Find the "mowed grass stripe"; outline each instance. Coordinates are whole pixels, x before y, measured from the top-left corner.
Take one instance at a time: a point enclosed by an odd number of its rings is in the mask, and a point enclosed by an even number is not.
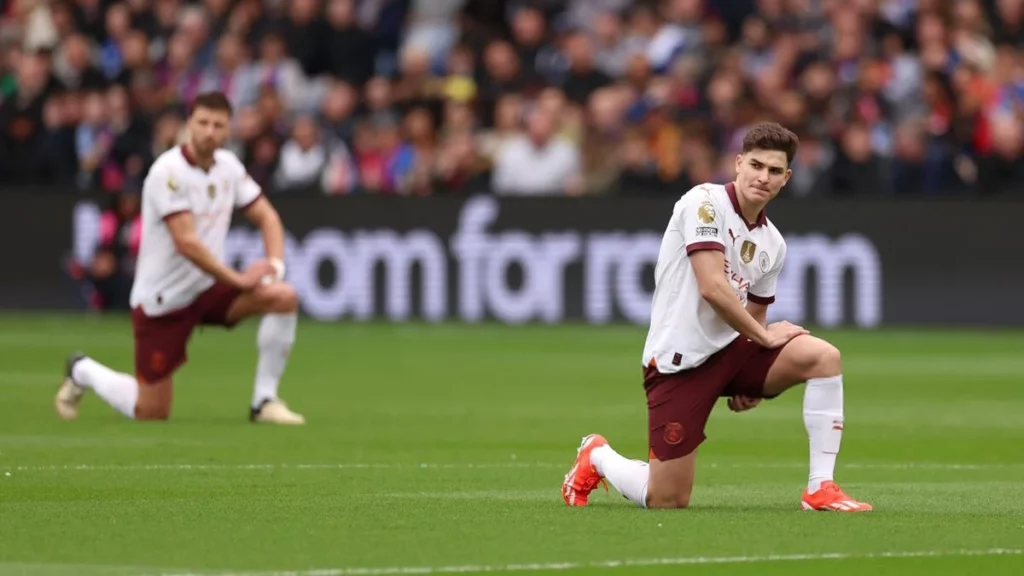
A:
[[[278,569],[480,566],[603,562],[629,559],[750,557],[1019,548],[1024,539],[1024,453],[1021,333],[1008,332],[821,332],[843,350],[847,368],[847,422],[836,478],[853,496],[875,503],[876,513],[854,517],[798,511],[807,463],[799,390],[742,415],[716,410],[702,450],[692,509],[678,512],[639,511],[614,492],[598,492],[587,509],[569,509],[561,501],[558,488],[583,433],[602,432],[626,456],[646,454],[644,399],[637,365],[645,331],[642,327],[401,326],[303,323],[281,393],[311,424],[287,430],[251,425],[246,421],[256,355],[254,323],[230,333],[208,330],[195,334],[188,364],[177,379],[172,421],[144,425],[127,421],[90,395],[77,422],[58,422],[50,403],[68,351],[82,348],[118,369],[131,368],[130,326],[124,319],[0,318],[0,504],[0,575],[20,563],[47,566],[136,566],[148,573],[271,572]],[[1014,565],[1023,574],[1020,556],[869,558],[706,565],[691,569],[712,574],[746,575],[995,573]],[[676,566],[633,567],[620,573],[678,574]]]
[[[80,464],[24,466],[10,465],[0,466],[0,471],[32,473],[47,472],[182,472],[229,471],[234,472],[328,470],[351,471],[366,470],[400,470],[404,471],[457,470],[461,471],[480,470],[558,469],[567,468],[566,462],[443,463],[354,462],[350,463],[210,464],[171,463],[163,464]],[[840,464],[838,468],[853,470],[920,470],[943,471],[983,471],[1024,469],[1024,463],[952,463],[930,462],[876,462]],[[802,469],[807,467],[807,462],[701,462],[700,467],[710,469]],[[124,439],[121,443],[109,438],[111,445],[144,445],[157,444],[157,441]],[[76,446],[70,439],[66,444],[58,441],[52,444]],[[88,441],[82,440],[81,445],[93,445]],[[102,445],[104,440],[96,439],[95,444]],[[35,440],[31,443],[50,443]]]

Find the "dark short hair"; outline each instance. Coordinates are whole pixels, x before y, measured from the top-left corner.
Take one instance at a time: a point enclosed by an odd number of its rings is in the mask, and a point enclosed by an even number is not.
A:
[[[744,138],[742,151],[744,154],[758,149],[762,150],[779,151],[786,153],[787,164],[791,164],[799,147],[799,139],[796,134],[777,123],[771,122],[767,122],[756,125],[748,131]]]
[[[193,101],[192,110],[193,114],[198,108],[203,108],[208,110],[225,112],[230,116],[233,112],[232,106],[226,95],[218,91],[213,92],[206,92],[198,94]]]

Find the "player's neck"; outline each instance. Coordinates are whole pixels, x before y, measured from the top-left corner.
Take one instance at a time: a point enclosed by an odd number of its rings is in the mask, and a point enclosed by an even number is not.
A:
[[[758,221],[760,215],[765,207],[765,203],[755,203],[750,201],[744,193],[743,194],[737,186],[736,191],[736,199],[740,209],[740,213],[745,221],[752,224]]]
[[[189,162],[208,172],[214,163],[213,154],[201,155],[193,144],[190,142],[183,145]]]

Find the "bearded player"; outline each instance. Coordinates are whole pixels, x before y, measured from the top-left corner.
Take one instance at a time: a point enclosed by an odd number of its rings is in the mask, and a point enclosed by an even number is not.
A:
[[[570,506],[585,506],[590,493],[606,478],[625,498],[645,508],[685,508],[690,504],[698,447],[705,439],[705,424],[719,397],[727,397],[730,410],[746,411],[804,381],[803,419],[809,436],[810,458],[809,483],[802,496],[802,509],[845,512],[869,511],[873,508],[846,495],[832,479],[843,428],[843,381],[839,350],[787,321],[766,325],[767,306],[774,301],[777,280],[786,258],[786,244],[780,233],[765,215],[765,207],[791,178],[790,166],[799,144],[796,135],[776,123],[757,124],[744,138],[742,153],[736,158],[736,181],[725,185],[705,184],[691,189],[676,204],[663,239],[655,273],[656,283],[652,305],[652,319],[642,358],[644,385],[647,397],[649,434],[649,463],[626,458],[614,451],[602,435],[585,436],[563,485],[563,497]]]
[[[297,294],[284,281],[284,233],[278,214],[234,154],[221,148],[228,138],[232,107],[223,93],[203,93],[196,98],[188,122],[189,137],[184,144],[159,155],[144,181],[142,197],[142,235],[131,296],[135,376],[115,371],[86,356],[75,354],[67,362],[65,379],[54,401],[60,418],[76,419],[83,394],[90,389],[126,417],[138,420],[166,420],[171,413],[173,373],[187,360],[187,344],[196,326],[215,325],[231,328],[250,316],[262,315],[257,337],[258,361],[249,420],[277,424],[304,424],[304,417],[291,411],[276,395],[295,338],[297,321]],[[224,247],[233,211],[239,208],[262,233],[266,256],[241,273],[223,263]]]

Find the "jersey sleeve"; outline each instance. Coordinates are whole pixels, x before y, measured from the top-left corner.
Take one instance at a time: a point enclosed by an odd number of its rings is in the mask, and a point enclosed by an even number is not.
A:
[[[241,170],[241,175],[237,187],[237,191],[235,195],[235,206],[240,209],[246,209],[262,196],[262,190],[259,184],[255,182],[243,167]]]
[[[683,203],[678,219],[678,225],[683,237],[685,247],[688,255],[700,250],[712,250],[725,251],[725,241],[723,231],[725,214],[712,198],[710,193],[699,188],[688,193],[693,195],[693,199]]]
[[[748,301],[764,305],[772,304],[775,300],[777,281],[784,264],[786,253],[786,245],[782,244],[779,254],[773,267],[755,284],[750,287],[748,291]]]
[[[230,176],[233,182],[234,200],[234,208],[243,210],[249,207],[262,196],[262,190],[259,184],[250,176],[241,160],[232,152],[225,150],[218,150],[217,162],[224,162],[230,166]]]
[[[165,219],[175,214],[192,210],[191,200],[187,191],[180,181],[176,180],[171,170],[164,165],[158,164],[151,169],[143,184],[143,199],[154,207],[157,214],[161,219]]]

